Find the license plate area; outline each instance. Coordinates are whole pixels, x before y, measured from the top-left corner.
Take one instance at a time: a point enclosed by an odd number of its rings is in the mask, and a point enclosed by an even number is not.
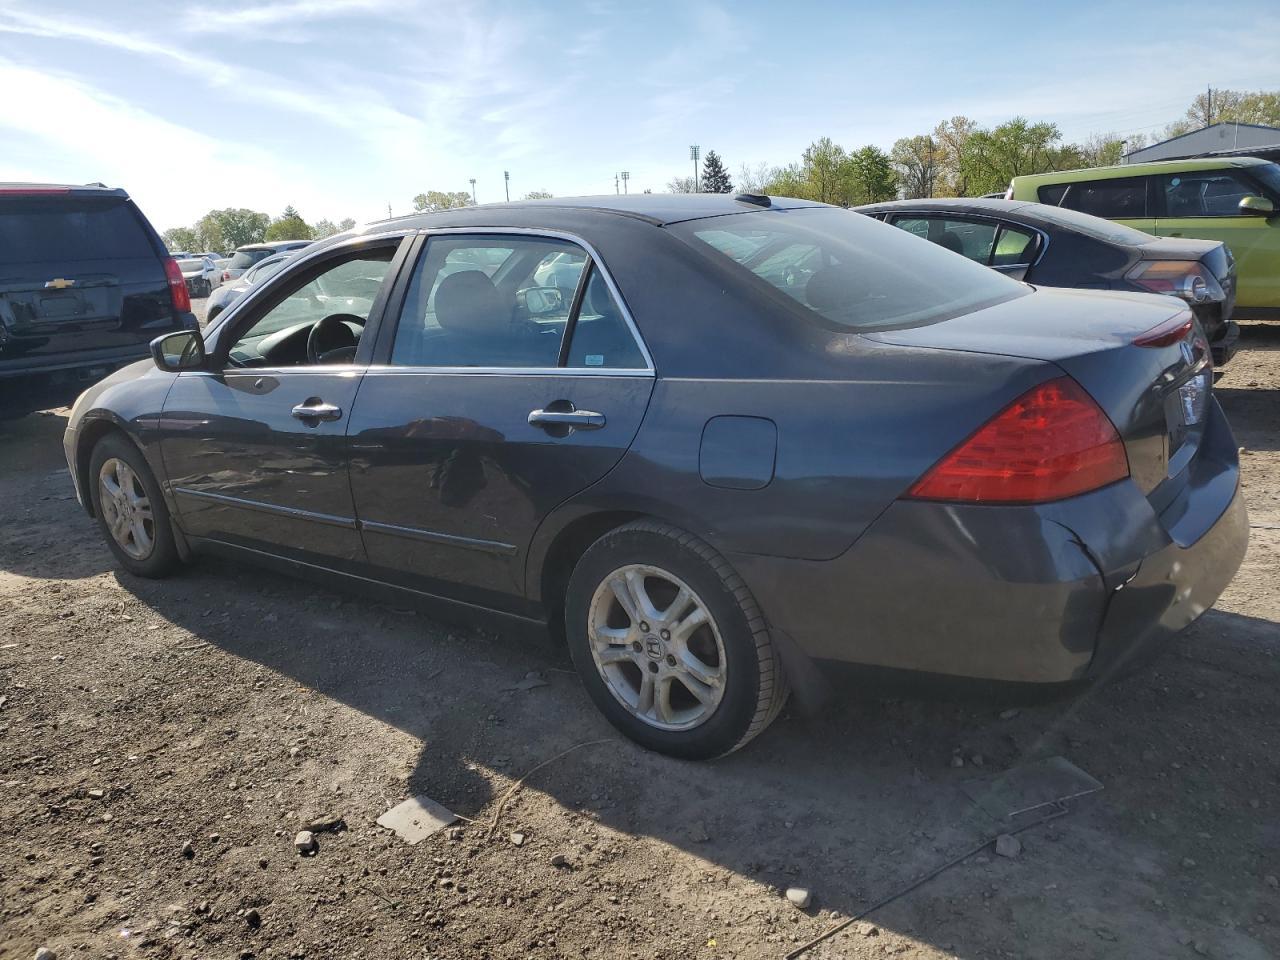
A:
[[[1211,367],[1205,369],[1170,391],[1165,396],[1165,413],[1168,430],[1168,477],[1177,476],[1188,464],[1196,451],[1207,413],[1211,389],[1212,376]]]

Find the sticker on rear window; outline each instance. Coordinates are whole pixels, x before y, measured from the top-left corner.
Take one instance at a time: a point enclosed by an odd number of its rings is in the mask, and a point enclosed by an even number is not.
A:
[[[604,356],[597,354],[588,354],[585,358],[585,366],[604,366]]]

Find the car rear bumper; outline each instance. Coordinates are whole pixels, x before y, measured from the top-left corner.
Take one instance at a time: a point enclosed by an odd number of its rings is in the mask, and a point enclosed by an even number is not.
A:
[[[60,374],[89,381],[95,381],[121,367],[149,356],[149,343],[154,337],[178,330],[195,330],[199,328],[195,314],[190,312],[179,315],[173,324],[159,324],[146,331],[147,338],[124,346],[93,350],[70,350],[58,352],[5,357],[4,345],[0,343],[0,379]]]
[[[1053,505],[1014,507],[895,501],[845,555],[825,563],[734,554],[729,557],[754,593],[770,625],[786,634],[810,658],[994,680],[1055,683],[1099,674],[1148,643],[1167,639],[1210,607],[1233,576],[1244,556],[1248,532],[1233,439],[1217,405],[1213,404],[1214,443],[1205,443],[1180,496],[1159,515],[1132,479]]]

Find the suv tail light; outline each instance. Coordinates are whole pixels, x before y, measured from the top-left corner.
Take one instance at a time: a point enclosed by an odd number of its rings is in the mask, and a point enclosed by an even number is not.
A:
[[[906,498],[996,504],[1032,504],[1064,499],[1097,489],[1130,476],[1126,450],[1113,424],[1089,394],[1072,379],[1065,376],[1044,382],[1019,397],[931,468],[907,492]]]
[[[1156,260],[1152,261],[1140,261],[1125,277],[1137,285],[1153,292],[1176,296],[1189,303],[1200,304],[1225,300],[1225,293],[1211,271],[1198,261]]]
[[[229,270],[223,270],[221,277],[222,282],[229,282],[232,278],[230,274]]]
[[[170,290],[172,307],[177,312],[182,313],[191,312],[191,304],[190,295],[180,267],[175,259],[171,257],[165,260],[165,271]]]

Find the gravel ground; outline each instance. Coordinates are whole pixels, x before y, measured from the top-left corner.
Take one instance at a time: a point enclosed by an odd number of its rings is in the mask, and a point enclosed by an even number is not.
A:
[[[967,801],[959,785],[1044,756],[1064,755],[1106,785],[1054,823],[1024,832],[1015,857],[984,850],[806,955],[810,957],[1263,958],[1280,956],[1280,738],[1276,725],[1280,668],[1280,326],[1253,327],[1218,391],[1240,441],[1253,535],[1246,564],[1217,606],[1141,674],[1053,699],[850,684],[816,721],[786,715],[746,750],[711,765],[670,761],[621,742],[591,707],[561,653],[550,645],[489,635],[239,566],[205,560],[165,583],[121,574],[72,496],[59,445],[65,407],[0,421],[0,503],[5,504],[0,559],[0,958],[29,958],[43,944],[62,957],[484,958],[533,957],[775,958],[1001,829]],[[374,823],[384,810],[423,792],[468,819],[412,847]],[[295,853],[294,835],[315,820],[341,817],[344,828],[319,832],[314,856]],[[532,774],[489,827],[519,775],[583,743]],[[783,896],[789,886],[811,890],[813,904],[801,911]]]

